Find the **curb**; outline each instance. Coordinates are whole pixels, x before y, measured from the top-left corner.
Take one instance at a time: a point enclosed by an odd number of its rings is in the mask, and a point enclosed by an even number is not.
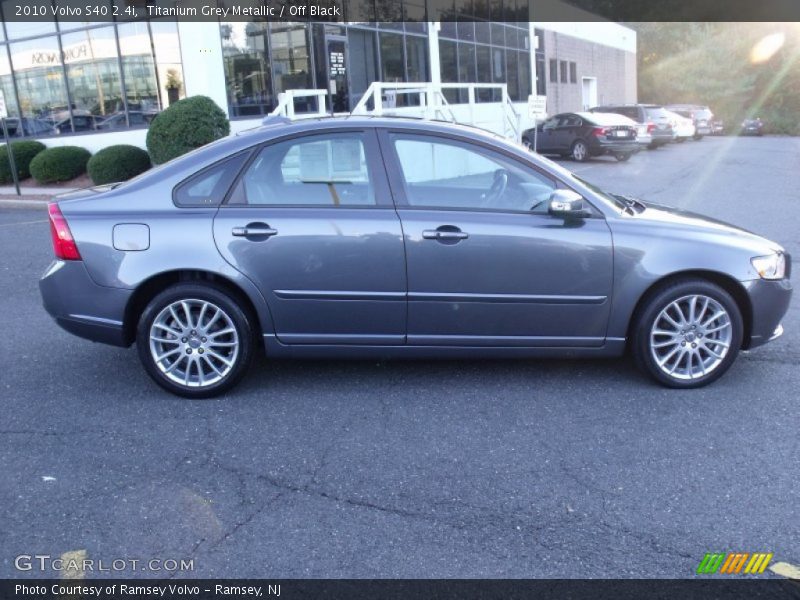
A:
[[[0,198],[0,207],[7,208],[24,208],[37,209],[46,208],[49,202],[48,200],[43,200],[31,199],[27,200],[7,199]]]

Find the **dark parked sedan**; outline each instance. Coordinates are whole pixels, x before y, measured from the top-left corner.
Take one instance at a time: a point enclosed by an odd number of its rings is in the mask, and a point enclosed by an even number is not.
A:
[[[789,257],[780,245],[732,226],[692,214],[604,192],[525,148],[471,128],[414,120],[349,117],[274,123],[209,145],[124,183],[74,192],[48,208],[56,257],[39,282],[45,307],[64,329],[89,339],[121,346],[136,344],[145,369],[160,386],[187,397],[206,397],[226,391],[243,376],[261,343],[268,359],[315,357],[616,357],[629,348],[641,368],[669,387],[696,387],[715,380],[731,366],[740,349],[759,346],[779,335],[791,294]]]
[[[524,144],[542,154],[554,154],[571,157],[579,163],[593,156],[611,155],[620,161],[628,160],[632,154],[640,150],[637,141],[637,124],[626,116],[610,113],[563,113],[550,118],[538,127],[538,132],[531,129],[524,132],[522,138]]]
[[[741,126],[740,135],[751,135],[762,136],[764,126],[763,122],[759,117],[754,119],[745,119]]]

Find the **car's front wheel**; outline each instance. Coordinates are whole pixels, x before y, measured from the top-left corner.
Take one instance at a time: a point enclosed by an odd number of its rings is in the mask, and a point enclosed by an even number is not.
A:
[[[733,363],[742,344],[743,324],[741,313],[735,301],[726,290],[706,280],[686,279],[665,286],[646,301],[634,325],[632,347],[634,358],[638,366],[662,384],[676,388],[691,388],[703,386],[719,378]]]
[[[613,156],[615,156],[616,160],[620,162],[624,162],[630,159],[631,155],[631,153],[617,153]]]
[[[171,286],[152,299],[141,315],[137,330],[137,347],[140,358],[147,372],[160,386],[177,395],[192,398],[205,398],[218,395],[233,387],[245,373],[253,353],[253,329],[247,314],[225,290],[207,285],[182,283]]]

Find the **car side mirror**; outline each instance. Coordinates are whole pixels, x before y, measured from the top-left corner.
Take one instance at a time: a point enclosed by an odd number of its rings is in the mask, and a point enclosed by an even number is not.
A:
[[[582,196],[574,191],[565,189],[557,189],[551,195],[549,201],[548,213],[552,216],[563,218],[583,218],[589,216],[589,212],[586,207],[585,202]]]

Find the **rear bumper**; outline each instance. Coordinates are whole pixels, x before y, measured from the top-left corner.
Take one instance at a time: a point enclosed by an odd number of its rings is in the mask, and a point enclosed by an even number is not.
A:
[[[780,336],[783,332],[781,321],[787,312],[793,291],[791,283],[788,279],[772,281],[758,279],[744,283],[752,308],[752,323],[750,340],[746,347],[751,348],[762,345]]]
[[[91,279],[82,261],[66,261],[56,260],[48,268],[40,280],[39,285],[45,309],[63,329],[75,335],[94,341],[123,347],[130,345],[130,341],[126,339],[123,322],[125,310],[133,290],[100,286]]]
[[[590,147],[590,152],[594,155],[610,154],[633,153],[638,151],[641,149],[641,145],[634,139],[633,140],[619,141],[608,141],[596,140]]]

